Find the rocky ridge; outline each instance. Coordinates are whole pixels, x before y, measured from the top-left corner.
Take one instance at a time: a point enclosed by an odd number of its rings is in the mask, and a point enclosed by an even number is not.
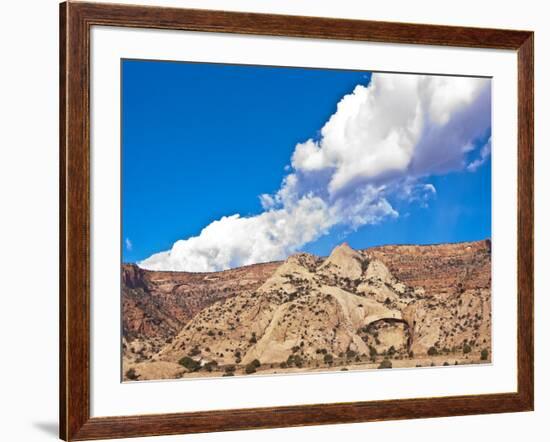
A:
[[[147,356],[147,361],[134,366],[129,364],[140,379],[178,377],[199,371],[234,373],[237,369],[256,371],[258,365],[278,370],[325,367],[341,364],[376,362],[377,358],[411,359],[420,355],[463,354],[490,349],[490,242],[478,242],[435,246],[391,246],[355,251],[346,244],[336,247],[326,260],[307,254],[292,255],[285,262],[264,264],[244,290],[226,290],[225,296],[211,295],[212,302],[201,309],[183,324],[178,333],[170,336],[160,350]]]
[[[133,264],[123,264],[121,275],[123,354],[129,360],[146,360],[174,337],[190,319],[206,307],[218,301],[256,289],[272,274],[278,263],[267,263],[248,266],[221,272],[209,273],[163,272],[144,270]]]

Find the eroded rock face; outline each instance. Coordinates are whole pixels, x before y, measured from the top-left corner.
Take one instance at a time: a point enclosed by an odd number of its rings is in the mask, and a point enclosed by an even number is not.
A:
[[[278,263],[268,263],[244,267],[223,272],[209,273],[166,272],[146,271],[133,264],[122,265],[122,304],[123,348],[127,357],[142,360],[147,359],[175,336],[189,320],[206,307],[218,301],[256,289],[260,285],[277,269]]]
[[[356,251],[345,245],[339,246],[325,259],[306,254],[291,255],[285,262],[255,265],[223,272],[196,274],[180,272],[150,272],[132,267],[123,278],[123,302],[127,303],[124,320],[126,345],[149,345],[151,349],[128,353],[127,360],[146,364],[147,360],[159,362],[152,371],[143,368],[143,377],[167,367],[177,371],[176,363],[186,356],[201,364],[244,366],[258,359],[262,364],[316,367],[333,357],[362,358],[381,354],[399,358],[437,353],[442,354],[459,351],[465,346],[478,351],[491,346],[490,242],[481,242],[432,246],[388,246]]]
[[[122,283],[122,287],[128,289],[132,289],[145,288],[146,284],[145,271],[141,269],[136,265],[131,264],[127,264],[122,266],[122,272],[121,277]]]
[[[473,345],[488,345],[490,326],[490,293],[485,287],[472,289],[470,284],[447,288],[442,293],[428,293],[424,290],[412,287],[397,279],[380,259],[374,257],[381,253],[359,253],[346,246],[339,246],[327,259],[316,265],[314,257],[291,257],[279,267],[269,279],[254,291],[236,296],[223,302],[217,302],[202,311],[186,325],[174,340],[157,355],[160,360],[176,361],[192,352],[197,359],[215,360],[220,364],[246,364],[256,359],[268,364],[282,363],[294,355],[311,364],[324,358],[324,354],[341,355],[349,352],[368,355],[372,346],[378,355],[385,353],[406,355],[411,351],[425,354],[432,346],[438,351],[449,351],[467,342]],[[457,282],[456,277],[445,275],[446,280]]]
[[[461,290],[490,289],[491,283],[491,240],[451,244],[429,245],[393,245],[376,247],[363,251],[384,263],[395,277],[409,286],[423,288],[426,293],[453,293]]]

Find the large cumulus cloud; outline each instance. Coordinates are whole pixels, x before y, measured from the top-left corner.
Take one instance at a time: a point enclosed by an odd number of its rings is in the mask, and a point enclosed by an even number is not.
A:
[[[337,193],[347,186],[370,180],[385,179],[408,175],[419,175],[444,172],[463,166],[464,154],[472,147],[472,142],[489,128],[491,119],[490,102],[490,83],[489,79],[456,77],[383,74],[374,74],[368,86],[358,85],[352,93],[344,97],[338,104],[337,110],[321,130],[320,140],[310,139],[297,145],[292,158],[292,165],[297,171],[312,172],[329,169],[333,170],[327,187],[331,194]]]
[[[437,193],[435,187],[424,180],[431,175],[461,169],[475,170],[490,154],[490,147],[483,147],[477,160],[468,163],[467,158],[479,139],[487,134],[491,120],[490,80],[477,78],[391,74],[373,74],[368,86],[359,85],[338,103],[336,111],[322,128],[319,137],[297,144],[291,159],[291,169],[276,193],[259,196],[264,211],[256,216],[242,217],[238,214],[225,216],[205,227],[198,236],[177,241],[170,250],[158,253],[139,263],[140,267],[156,270],[215,271],[260,262],[282,259],[325,234],[338,225],[354,229],[367,224],[373,224],[399,215],[387,199],[392,195],[423,206]]]

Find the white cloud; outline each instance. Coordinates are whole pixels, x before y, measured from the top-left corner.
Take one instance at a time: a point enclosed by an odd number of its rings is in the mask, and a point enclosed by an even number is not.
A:
[[[331,208],[336,220],[335,224],[346,225],[350,226],[353,230],[365,225],[370,224],[377,224],[387,217],[393,218],[398,217],[398,213],[391,205],[384,196],[386,192],[386,186],[377,186],[368,185],[359,188],[354,192],[350,193],[344,198],[340,198],[336,200]]]
[[[155,270],[214,271],[255,263],[282,259],[339,225],[354,229],[367,224],[375,224],[389,217],[400,216],[387,199],[390,195],[424,206],[436,195],[436,187],[423,181],[423,177],[452,170],[477,168],[476,161],[485,161],[483,150],[478,160],[466,165],[465,156],[490,127],[490,83],[488,79],[392,74],[374,74],[368,86],[359,85],[339,102],[336,110],[321,130],[320,138],[297,144],[279,190],[273,194],[262,194],[259,198],[264,211],[257,216],[242,217],[238,214],[223,217],[207,226],[197,236],[177,241],[170,250],[156,254],[139,263],[140,267]]]
[[[237,214],[221,218],[205,227],[198,236],[176,242],[171,250],[156,254],[139,263],[141,267],[153,270],[182,270],[200,272],[221,270],[238,266],[283,259],[303,245],[316,239],[334,225],[335,220],[328,206],[322,199],[307,194],[294,205],[275,210],[266,211],[257,216],[242,217]]]
[[[475,171],[482,165],[486,162],[491,153],[491,138],[489,138],[489,139],[485,145],[481,148],[479,157],[474,160],[467,165],[467,170],[471,172]]]
[[[133,245],[130,239],[128,238],[126,238],[125,241],[125,246],[127,251],[132,251],[133,247]]]
[[[402,181],[397,184],[398,191],[396,193],[399,198],[409,203],[417,203],[422,207],[427,207],[430,200],[436,197],[437,192],[435,187],[433,184],[420,182],[415,178],[408,178]]]
[[[418,98],[418,77],[409,75],[373,75],[372,80],[368,87],[360,85],[338,103],[337,110],[321,130],[321,137],[319,141],[309,140],[296,146],[292,159],[292,163],[295,169],[307,172],[330,168],[335,169],[329,184],[329,192],[334,193],[357,179],[370,179],[389,172],[404,172],[409,164],[423,124],[422,104]]]
[[[383,177],[425,174],[461,167],[464,153],[476,137],[481,136],[490,124],[490,79],[396,74],[373,74],[371,83],[367,87],[359,85],[338,103],[337,110],[321,130],[321,137],[318,141],[310,139],[297,145],[292,158],[292,167],[305,173],[329,169],[333,171],[328,187],[331,194],[335,194],[347,186]]]

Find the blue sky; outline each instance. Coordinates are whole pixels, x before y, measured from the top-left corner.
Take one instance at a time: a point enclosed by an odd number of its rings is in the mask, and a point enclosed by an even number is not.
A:
[[[320,131],[337,109],[338,102],[360,85],[367,88],[371,79],[371,73],[353,71],[127,60],[122,60],[122,246],[124,262],[139,262],[156,253],[170,250],[176,241],[198,236],[203,228],[225,216],[238,214],[242,217],[254,217],[270,209],[262,206],[259,196],[263,194],[275,195],[282,187],[281,181],[294,170],[290,165],[297,145],[310,139],[316,142],[323,138]],[[433,185],[437,193],[420,200],[402,198],[402,191],[384,191],[383,198],[398,215],[382,216],[375,222],[351,226],[339,220],[316,233],[312,241],[291,248],[326,256],[334,246],[346,240],[355,249],[381,244],[420,244],[476,240],[491,237],[491,157],[487,155],[478,167],[448,167],[441,170],[416,172],[413,183]],[[462,155],[465,166],[477,159],[490,136],[490,127],[472,135],[471,145]],[[229,266],[243,263],[233,256]],[[309,174],[309,170],[302,168],[299,173]],[[398,179],[409,179],[410,172]]]

